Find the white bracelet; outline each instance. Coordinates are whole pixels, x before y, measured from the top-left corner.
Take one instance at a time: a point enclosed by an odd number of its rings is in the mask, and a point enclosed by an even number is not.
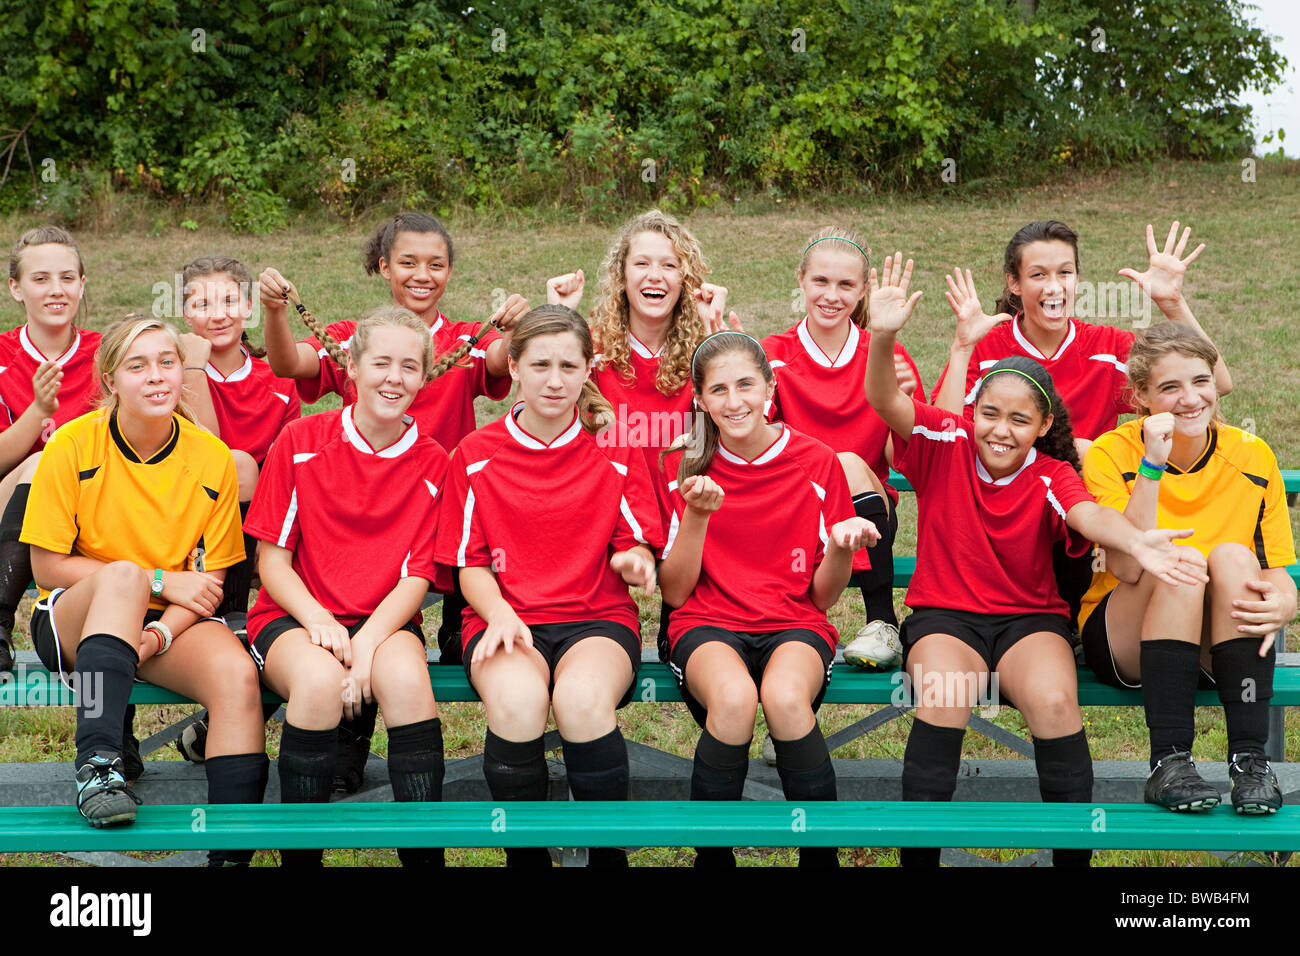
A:
[[[143,630],[151,630],[156,632],[160,637],[162,641],[160,649],[156,652],[155,656],[160,656],[166,652],[171,646],[173,642],[173,635],[169,627],[159,620],[144,624]]]

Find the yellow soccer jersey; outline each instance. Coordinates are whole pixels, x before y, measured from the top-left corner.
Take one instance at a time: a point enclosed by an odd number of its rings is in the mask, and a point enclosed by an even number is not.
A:
[[[1216,545],[1233,541],[1252,549],[1262,568],[1286,567],[1296,561],[1282,478],[1273,452],[1264,441],[1233,426],[1211,425],[1207,447],[1186,472],[1170,465],[1159,483],[1157,527],[1164,529],[1194,529],[1193,536],[1178,541],[1207,555]],[[1099,504],[1123,511],[1129,502],[1144,449],[1141,418],[1127,422],[1099,437],[1089,449],[1083,463],[1083,479]],[[1094,573],[1092,585],[1081,604],[1080,626],[1119,581],[1105,570]]]
[[[45,448],[32,483],[20,540],[56,553],[81,555],[106,562],[125,559],[150,570],[181,571],[193,569],[192,555],[201,548],[206,570],[218,570],[237,564],[244,556],[235,466],[230,450],[219,439],[179,416],[174,416],[171,439],[151,458],[143,462],[118,428],[116,417],[97,409],[60,427]],[[150,606],[162,609],[166,604],[154,596]]]

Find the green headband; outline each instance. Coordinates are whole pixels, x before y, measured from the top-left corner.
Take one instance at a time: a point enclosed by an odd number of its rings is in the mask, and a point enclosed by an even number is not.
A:
[[[865,250],[854,241],[845,237],[835,236],[828,236],[815,239],[806,247],[804,254],[806,256],[809,250],[816,244],[821,241],[834,240],[842,241],[851,244],[861,252],[865,259],[869,262],[869,257]]]
[[[989,377],[1000,372],[1010,372],[1020,375],[1032,383],[1044,397],[1048,407],[1048,413],[1051,414],[1053,403],[1050,397],[1043,387],[1030,375],[1018,369],[1010,367],[1004,367],[1000,368],[995,368],[984,376],[981,383],[981,388]]]
[[[693,380],[696,364],[696,359],[700,350],[704,344],[713,338],[725,335],[738,335],[748,339],[756,345],[761,353],[763,350],[761,344],[752,336],[742,331],[736,330],[723,330],[707,336],[693,352],[691,363],[691,375]]]

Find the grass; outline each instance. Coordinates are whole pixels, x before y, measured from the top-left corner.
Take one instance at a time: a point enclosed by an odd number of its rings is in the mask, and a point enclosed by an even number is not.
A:
[[[1289,267],[1300,244],[1300,161],[1260,160],[1255,183],[1242,183],[1240,164],[1168,163],[1071,178],[1002,196],[883,197],[869,204],[826,197],[814,203],[749,201],[692,215],[686,222],[701,241],[716,280],[729,287],[731,305],[757,336],[781,330],[796,322],[794,273],[808,234],[826,224],[852,224],[871,240],[873,262],[898,248],[917,261],[914,285],[926,294],[903,338],[930,389],[946,359],[953,319],[943,299],[943,275],[956,265],[971,269],[987,308],[1000,287],[1004,244],[1021,224],[1058,217],[1080,232],[1081,280],[1112,282],[1119,267],[1145,268],[1144,227],[1150,221],[1161,238],[1175,217],[1208,247],[1189,272],[1184,291],[1203,326],[1225,354],[1236,388],[1221,404],[1227,420],[1268,440],[1283,467],[1300,467],[1300,436],[1293,407],[1300,390],[1300,337],[1291,326],[1300,288],[1300,273]],[[148,311],[183,263],[200,254],[218,252],[238,256],[256,272],[273,265],[297,284],[307,305],[326,322],[355,317],[388,299],[385,282],[362,273],[359,248],[380,216],[362,226],[312,220],[270,237],[252,237],[213,230],[80,234],[94,328],[127,311]],[[489,315],[498,288],[543,302],[545,278],[582,266],[590,279],[583,309],[594,303],[598,267],[614,230],[590,224],[512,221],[508,227],[467,213],[447,221],[456,242],[456,266],[440,308],[453,319],[468,320]],[[0,761],[71,760],[75,724],[71,710],[0,711]],[[683,705],[630,705],[619,721],[627,738],[690,757],[698,732]],[[1094,759],[1144,759],[1148,744],[1140,709],[1084,708],[1084,717]],[[485,727],[481,705],[449,704],[441,707],[448,759],[480,753]],[[901,759],[911,718],[903,718],[836,751],[836,756]],[[1218,865],[1216,858],[1200,853],[1108,852],[1097,855],[1098,865]],[[1220,709],[1197,711],[1196,757],[1204,761],[1222,760],[1227,747]],[[182,717],[193,707],[152,707],[140,709],[136,730],[141,739]],[[830,614],[841,634],[853,634],[863,622],[861,599],[847,592]],[[872,707],[827,705],[819,717],[827,735],[866,715]],[[644,849],[633,854],[633,865],[684,865],[692,853],[677,849]],[[395,864],[392,851],[336,851],[326,857],[335,864]],[[966,738],[964,757],[1014,759],[1017,755],[973,733]],[[897,552],[914,553],[914,497],[904,494]],[[872,865],[897,862],[892,850],[846,849],[840,855],[845,864]],[[499,850],[448,851],[453,865],[496,864],[503,858]],[[742,850],[745,866],[792,863],[790,850]],[[656,634],[658,602],[639,600],[647,643]],[[0,860],[10,864],[67,863],[63,857],[15,854]],[[1285,722],[1291,758],[1300,740],[1300,715],[1292,709]],[[995,723],[1018,733],[1026,732],[1018,712],[1003,709]],[[501,415],[507,403],[479,402],[480,424]],[[14,237],[34,223],[11,218],[0,223]],[[278,753],[278,724],[268,727],[268,751]],[[765,733],[761,715],[755,726],[754,757]],[[426,619],[426,633],[437,630],[437,609]],[[386,753],[382,724],[373,747]],[[1293,624],[1288,650],[1300,649]],[[979,851],[998,860],[1015,854]],[[177,758],[169,747],[153,758]]]

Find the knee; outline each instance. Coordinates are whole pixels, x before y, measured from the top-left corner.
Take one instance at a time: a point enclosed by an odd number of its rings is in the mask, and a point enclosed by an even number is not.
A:
[[[17,481],[19,484],[26,483],[30,483],[34,477],[41,457],[42,452],[35,452],[29,456],[15,469],[17,473]]]
[[[245,452],[240,450],[233,450],[240,501],[250,501],[256,488],[259,475],[259,469],[253,458]]]
[[[211,710],[256,711],[261,718],[261,688],[258,671],[252,660],[245,654],[236,650],[224,655],[212,670],[211,699],[203,703]]]
[[[1036,692],[1031,703],[1026,701],[1026,721],[1032,716],[1033,725],[1030,729],[1036,736],[1045,738],[1062,736],[1072,732],[1081,726],[1081,718],[1075,695],[1063,687],[1047,687]]]
[[[1212,585],[1217,589],[1229,588],[1234,589],[1238,588],[1247,580],[1257,577],[1260,572],[1260,565],[1253,552],[1238,542],[1221,543],[1212,549],[1207,559],[1208,571]]]
[[[151,578],[149,572],[134,563],[125,561],[115,561],[104,566],[98,574],[98,585],[103,591],[114,596],[115,600],[136,602],[147,605],[151,592]]]
[[[706,705],[710,714],[728,723],[752,723],[758,707],[758,692],[752,681],[746,678],[724,679],[713,687],[708,695]]]
[[[769,725],[775,723],[783,726],[804,717],[811,715],[811,702],[802,689],[791,682],[777,679],[765,681],[762,689],[761,698],[765,716]]]
[[[485,698],[489,725],[493,731],[511,739],[518,739],[521,732],[530,738],[538,735],[544,730],[551,702],[547,690],[539,682],[537,686],[513,687],[508,694],[498,694],[489,699]]]
[[[589,680],[557,681],[551,700],[555,713],[557,724],[563,724],[562,730],[585,731],[597,725],[604,725],[614,718],[616,701],[609,690]]]
[[[337,712],[341,720],[343,701],[343,682],[345,673],[343,668],[333,657],[303,668],[293,676],[289,690],[290,701],[296,709],[300,706],[317,714]]]

